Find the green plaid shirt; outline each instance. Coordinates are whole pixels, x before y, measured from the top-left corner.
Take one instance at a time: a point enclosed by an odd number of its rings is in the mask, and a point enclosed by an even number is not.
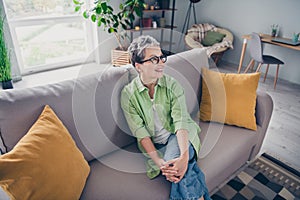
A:
[[[154,100],[153,102],[156,106],[157,113],[165,129],[172,133],[176,133],[177,130],[184,129],[188,130],[189,134],[189,140],[192,144],[198,156],[200,145],[200,140],[198,136],[200,129],[196,122],[192,120],[187,110],[185,98],[183,89],[175,79],[165,74],[163,77],[159,79],[157,84],[155,87]],[[121,105],[129,127],[133,135],[137,138],[139,149],[149,158],[145,151],[140,143],[141,139],[148,137],[152,138],[155,133],[152,103],[148,92],[149,92],[148,88],[144,86],[138,76],[130,83],[123,88],[121,95]],[[160,174],[160,170],[151,159],[147,159],[147,174],[149,178],[153,178]]]

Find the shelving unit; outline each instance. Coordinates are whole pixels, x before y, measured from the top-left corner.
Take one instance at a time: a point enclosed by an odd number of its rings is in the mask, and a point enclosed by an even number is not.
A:
[[[171,53],[172,45],[174,44],[173,39],[173,29],[178,27],[174,25],[175,10],[176,12],[177,8],[176,10],[175,5],[176,0],[172,0],[172,4],[170,8],[162,9],[158,9],[150,10],[152,9],[144,10],[141,18],[139,18],[140,21],[139,26],[139,30],[136,30],[134,26],[133,28],[133,24],[132,27],[127,31],[130,31],[131,35],[131,40],[133,37],[133,33],[141,32],[140,33],[140,35],[142,35],[144,31],[159,31],[161,32],[160,36],[160,40],[161,46],[165,46],[167,45],[170,47],[167,49],[163,48],[163,50],[167,50],[170,54]],[[165,27],[160,27],[160,26],[159,22],[157,28],[153,28],[151,23],[151,27],[143,27],[142,20],[142,18],[143,20],[145,15],[148,15],[152,13],[155,13],[155,16],[159,16],[161,18],[165,18],[166,11],[167,12],[171,12],[171,20],[168,24],[167,21]],[[164,35],[164,30],[170,30],[170,34],[169,41],[163,41]]]

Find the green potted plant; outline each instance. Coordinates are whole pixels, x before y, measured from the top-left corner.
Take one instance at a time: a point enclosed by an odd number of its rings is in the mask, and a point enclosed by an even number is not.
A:
[[[5,89],[9,89],[13,88],[11,74],[11,66],[8,51],[6,47],[6,45],[4,35],[4,18],[1,17],[0,22],[0,82],[2,82],[2,88]],[[1,15],[1,10],[0,12],[0,17]]]
[[[110,0],[95,0],[89,9],[84,9],[85,2],[80,0],[73,0],[75,7],[75,12],[82,12],[83,18],[89,19],[93,22],[97,23],[98,27],[101,27],[110,34],[113,34],[118,44],[117,50],[112,50],[112,60],[113,65],[119,66],[120,65],[129,63],[129,57],[127,52],[128,42],[128,37],[126,33],[127,29],[131,28],[136,15],[140,17],[142,14],[145,4],[143,0],[127,0],[123,3],[119,3],[119,11],[114,10],[110,4]],[[115,56],[113,53],[117,53]]]

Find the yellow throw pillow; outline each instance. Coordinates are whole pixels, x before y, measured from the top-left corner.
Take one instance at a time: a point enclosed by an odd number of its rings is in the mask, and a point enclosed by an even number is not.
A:
[[[0,186],[7,192],[11,199],[37,200],[48,199],[61,199],[72,200],[79,199],[85,184],[90,169],[82,154],[76,145],[68,131],[49,106],[47,105],[35,123],[28,132],[10,152],[0,156]]]
[[[200,119],[204,121],[211,121],[223,123],[231,125],[235,125],[240,127],[244,127],[253,130],[257,130],[255,114],[256,98],[256,92],[260,76],[260,73],[242,74],[225,73],[221,73],[202,68],[202,97],[200,107]]]

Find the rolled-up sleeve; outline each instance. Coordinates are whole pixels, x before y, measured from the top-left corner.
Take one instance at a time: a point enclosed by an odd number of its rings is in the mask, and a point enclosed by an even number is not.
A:
[[[137,110],[133,104],[131,100],[131,96],[132,94],[125,88],[122,90],[121,95],[121,106],[125,117],[129,127],[134,137],[135,137],[139,140],[146,137],[150,137],[149,131],[147,129],[143,120],[139,114]]]
[[[172,84],[171,91],[170,89],[171,103],[171,117],[172,117],[175,129],[175,132],[180,129],[184,129],[189,130],[190,123],[189,118],[190,120],[189,114],[187,111],[186,103],[185,98],[184,91],[177,81],[174,81]]]

